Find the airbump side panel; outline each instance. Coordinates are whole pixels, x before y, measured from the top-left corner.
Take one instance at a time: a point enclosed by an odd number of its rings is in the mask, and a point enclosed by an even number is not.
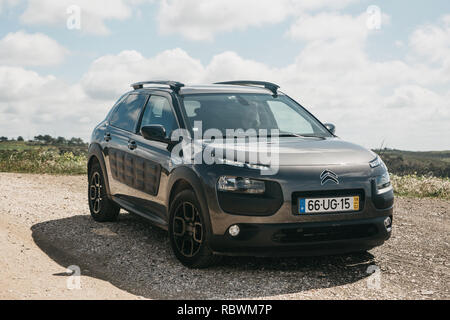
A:
[[[161,166],[155,162],[137,157],[128,153],[115,149],[110,149],[109,151],[110,167],[111,173],[114,179],[131,187],[140,191],[142,191],[152,195],[157,195],[159,186],[161,171]]]

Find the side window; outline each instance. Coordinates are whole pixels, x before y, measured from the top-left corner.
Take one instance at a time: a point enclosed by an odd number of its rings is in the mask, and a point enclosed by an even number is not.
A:
[[[269,106],[278,125],[280,131],[302,134],[314,134],[314,131],[311,125],[307,120],[302,117],[299,117],[298,113],[285,103],[277,101],[268,101]]]
[[[172,131],[178,128],[176,118],[173,112],[169,101],[167,98],[160,96],[151,96],[148,102],[147,106],[145,110],[142,118],[141,127],[149,125],[161,125],[165,128],[167,137],[171,136]]]
[[[125,94],[121,96],[116,102],[113,106],[108,113],[106,117],[106,119],[110,119],[111,118],[111,114],[115,113],[116,108],[127,96],[127,94]]]
[[[142,108],[146,101],[148,97],[147,95],[130,94],[127,98],[122,101],[117,108],[110,118],[110,125],[132,132],[135,132],[136,127]]]

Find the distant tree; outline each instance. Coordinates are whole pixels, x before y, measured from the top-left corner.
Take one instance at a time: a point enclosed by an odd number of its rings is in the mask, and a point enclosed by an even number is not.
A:
[[[39,135],[34,137],[34,140],[42,143],[51,144],[55,142],[55,139],[49,135],[48,134],[46,135]]]
[[[25,139],[21,136],[20,135],[17,139],[17,141],[23,142],[24,140]]]
[[[67,144],[67,140],[63,137],[60,136],[56,138],[56,143],[59,144]]]
[[[70,145],[84,145],[84,141],[80,138],[76,138],[74,137],[70,139],[68,143]]]
[[[34,141],[36,142],[48,144],[66,145],[75,146],[83,146],[85,145],[84,141],[80,138],[72,137],[71,139],[67,139],[63,137],[60,136],[56,138],[54,138],[49,135],[38,135],[34,137]]]
[[[38,135],[34,137],[34,141],[40,142],[44,142],[44,136],[40,135]]]
[[[8,141],[8,138],[4,136],[1,136],[0,138],[0,142],[3,142]]]
[[[51,144],[52,143],[56,140],[55,139],[49,135],[45,135],[44,138],[45,143]]]

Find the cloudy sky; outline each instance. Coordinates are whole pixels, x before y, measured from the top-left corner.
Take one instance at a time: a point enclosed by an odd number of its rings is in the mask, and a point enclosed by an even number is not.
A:
[[[310,110],[322,121],[336,123],[338,136],[374,149],[383,143],[388,147],[409,150],[450,150],[450,2],[446,0],[421,1],[285,0],[0,0],[0,135],[30,138],[39,133],[88,139],[93,126],[102,120],[114,102],[135,81],[165,78],[196,84],[223,80],[252,79],[271,81],[280,84],[283,90]]]

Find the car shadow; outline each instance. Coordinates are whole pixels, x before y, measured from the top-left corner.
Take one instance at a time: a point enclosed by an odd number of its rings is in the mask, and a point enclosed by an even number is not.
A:
[[[136,295],[154,299],[235,299],[267,297],[284,294],[290,294],[308,290],[340,286],[358,281],[370,275],[367,271],[368,266],[375,264],[373,256],[369,253],[318,257],[280,258],[225,257],[215,266],[205,269],[189,269],[181,265],[172,254],[166,232],[153,226],[143,218],[130,214],[121,214],[117,223],[97,223],[88,215],[77,215],[72,217],[44,222],[33,225],[31,229],[34,241],[48,256],[65,268],[75,265],[80,267],[82,275],[93,277],[107,281],[119,288]]]

